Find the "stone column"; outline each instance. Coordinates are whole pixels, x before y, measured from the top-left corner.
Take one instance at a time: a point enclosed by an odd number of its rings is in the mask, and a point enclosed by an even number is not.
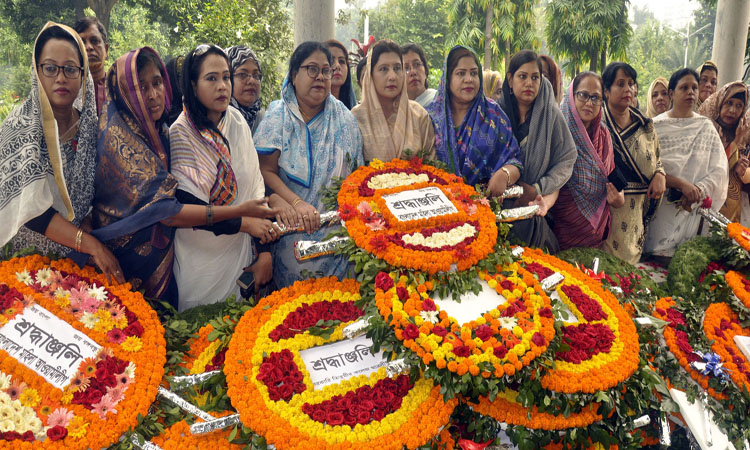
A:
[[[744,59],[746,48],[748,29],[750,22],[750,0],[718,0],[717,10],[713,42],[712,59],[716,62],[719,69],[718,80],[718,86],[720,87],[729,82],[740,79],[743,75],[744,69]]]
[[[324,41],[335,37],[335,30],[334,19],[335,13],[334,4],[334,0],[294,0],[294,41],[295,47],[303,42],[312,40],[319,41]]]

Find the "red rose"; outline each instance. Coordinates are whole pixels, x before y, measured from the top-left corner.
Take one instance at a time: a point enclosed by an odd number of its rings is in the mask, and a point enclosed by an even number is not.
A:
[[[422,309],[425,311],[436,311],[436,306],[434,302],[431,298],[428,298],[422,301]]]
[[[443,327],[439,325],[435,325],[432,330],[433,334],[443,337],[447,335],[448,331]]]
[[[11,441],[21,438],[21,434],[17,432],[13,431],[9,431],[9,432],[2,433],[2,437],[4,440]]]
[[[406,339],[416,339],[419,335],[419,331],[418,327],[414,324],[410,324],[405,327],[405,328],[403,332],[403,337]]]
[[[532,337],[532,341],[535,345],[539,346],[543,346],[546,342],[546,339],[541,334],[537,332]]]
[[[471,351],[469,347],[465,345],[462,345],[458,346],[453,349],[453,353],[460,357],[468,357],[471,353]]]
[[[539,310],[539,315],[540,317],[551,318],[553,317],[553,314],[550,308],[546,307]]]
[[[377,275],[375,279],[376,288],[386,291],[392,288],[394,284],[392,279],[388,273],[380,271]]]
[[[389,407],[388,410],[392,412],[396,411],[401,408],[402,401],[402,397],[394,397],[394,399],[389,403]]]
[[[124,333],[128,336],[135,336],[139,337],[143,334],[144,330],[144,329],[138,320],[135,320],[135,321],[131,323],[124,329]]]
[[[480,338],[482,341],[486,341],[491,338],[494,334],[491,327],[485,324],[478,326],[475,332],[476,336]]]
[[[64,438],[68,435],[67,429],[63,427],[58,425],[51,428],[47,431],[47,435],[51,441],[56,441]]]
[[[712,200],[710,196],[706,196],[706,198],[704,199],[702,204],[701,207],[706,209],[710,209],[712,206]]]
[[[373,411],[372,416],[373,416],[373,420],[378,421],[382,420],[386,415],[385,411],[382,409],[377,409]]]
[[[344,416],[342,413],[338,412],[332,412],[327,415],[326,419],[326,423],[331,426],[337,426],[343,424],[344,420]]]
[[[409,297],[408,291],[406,288],[399,286],[396,291],[399,299],[402,301],[406,301]]]
[[[84,400],[86,404],[91,405],[99,402],[104,395],[104,391],[94,388],[91,385],[85,392]]]
[[[29,431],[24,432],[22,436],[21,435],[21,440],[24,441],[28,442],[32,442],[36,440],[34,435],[32,431],[28,430]]]
[[[326,412],[322,409],[315,409],[312,414],[312,419],[318,422],[322,423],[326,421],[327,417]]]
[[[367,411],[360,411],[357,415],[356,421],[360,424],[365,425],[370,423],[372,419],[372,415],[371,412]]]
[[[293,388],[290,384],[286,383],[285,383],[279,387],[279,394],[282,399],[287,400],[291,399],[294,394],[294,392]]]
[[[371,400],[361,400],[360,405],[361,409],[365,411],[371,411],[376,408],[375,407],[375,403]]]
[[[498,345],[500,346],[494,347],[493,352],[496,357],[501,358],[501,359],[505,357],[508,351],[506,347],[502,345]]]

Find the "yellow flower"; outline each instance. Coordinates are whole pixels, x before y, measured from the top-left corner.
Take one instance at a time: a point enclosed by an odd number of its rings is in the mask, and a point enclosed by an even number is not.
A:
[[[66,405],[71,403],[73,398],[73,393],[71,392],[66,392],[61,398],[61,403]]]
[[[121,347],[124,350],[130,352],[135,352],[139,351],[142,347],[142,342],[140,338],[136,336],[129,336],[126,340],[122,342]]]
[[[81,438],[86,434],[89,423],[84,421],[83,417],[79,416],[75,416],[69,423],[67,428],[68,430],[68,436],[75,438]]]
[[[373,159],[370,164],[370,167],[374,168],[372,169],[380,170],[384,168],[385,166],[384,162],[378,159]]]
[[[31,407],[36,407],[40,403],[41,399],[36,389],[30,388],[26,388],[21,394],[19,398],[20,403],[24,406]]]

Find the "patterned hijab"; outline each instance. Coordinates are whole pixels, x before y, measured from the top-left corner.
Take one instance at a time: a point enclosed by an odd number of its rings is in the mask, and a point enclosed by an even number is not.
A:
[[[249,60],[251,60],[257,64],[260,74],[263,75],[260,62],[255,53],[250,48],[243,46],[234,46],[227,49],[227,53],[231,63],[231,67],[233,74],[241,66]],[[247,122],[251,130],[253,129],[257,114],[261,108],[260,92],[258,92],[258,96],[255,102],[251,105],[247,107],[242,105],[232,96],[230,103],[232,106],[238,109]]]
[[[736,125],[733,142],[742,147],[748,143],[748,134],[750,131],[750,110],[748,108],[750,101],[750,92],[745,84],[741,81],[735,81],[725,85],[705,100],[698,109],[698,113],[711,119],[725,147],[728,147],[730,143],[726,134],[725,128],[719,121],[719,116],[722,105],[737,94],[741,94],[744,98],[745,108]]]
[[[26,229],[21,226],[53,206],[66,219],[78,225],[89,211],[93,194],[93,184],[96,149],[97,116],[93,81],[89,73],[87,56],[84,45],[79,35],[69,27],[52,22],[47,22],[41,32],[53,27],[60,28],[71,36],[76,42],[83,61],[83,72],[80,91],[73,105],[80,115],[76,134],[72,141],[75,151],[72,156],[65,158],[63,152],[64,143],[61,138],[49,99],[40,83],[36,60],[32,55],[31,87],[29,97],[14,109],[1,125],[0,132],[0,245],[4,245],[18,232]],[[47,239],[37,250],[66,254],[70,250]]]
[[[447,62],[455,51],[462,49],[468,50],[477,62],[479,73],[483,72],[475,53],[467,47],[456,46],[449,53],[444,63],[442,76],[435,99],[428,105],[427,110],[434,122],[436,138],[436,152],[438,159],[449,164],[451,171],[460,176],[469,184],[488,181],[492,174],[506,163],[521,166],[518,145],[512,135],[509,119],[497,103],[485,97],[483,89],[483,76],[479,76],[479,87],[478,92],[461,124],[454,124],[450,104]]]
[[[577,149],[577,157],[571,177],[566,184],[577,207],[586,220],[596,229],[602,213],[609,213],[607,206],[607,188],[608,176],[614,168],[613,146],[609,131],[602,122],[602,106],[597,116],[591,122],[588,128],[585,128],[576,107],[574,99],[573,83],[571,83],[561,105],[561,110],[570,130]]]

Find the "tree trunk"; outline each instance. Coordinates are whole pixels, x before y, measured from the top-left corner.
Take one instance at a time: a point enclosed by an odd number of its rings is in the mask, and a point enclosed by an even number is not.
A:
[[[601,51],[600,60],[600,67],[599,72],[603,71],[606,66],[607,56],[607,46],[606,44],[602,47]]]
[[[593,72],[597,72],[597,67],[599,55],[598,49],[592,49],[589,51],[589,55],[590,65],[589,70]]]
[[[494,12],[492,2],[487,1],[487,5],[485,21],[485,31],[484,54],[484,68],[492,68],[492,53],[491,49],[492,33],[493,16]]]
[[[118,0],[88,0],[88,4],[109,34],[109,28],[111,11]]]
[[[511,56],[511,44],[510,40],[506,40],[505,43],[504,48],[505,52],[504,59],[504,72],[506,72],[502,74],[503,78],[504,79],[507,72],[508,72],[508,68]]]

